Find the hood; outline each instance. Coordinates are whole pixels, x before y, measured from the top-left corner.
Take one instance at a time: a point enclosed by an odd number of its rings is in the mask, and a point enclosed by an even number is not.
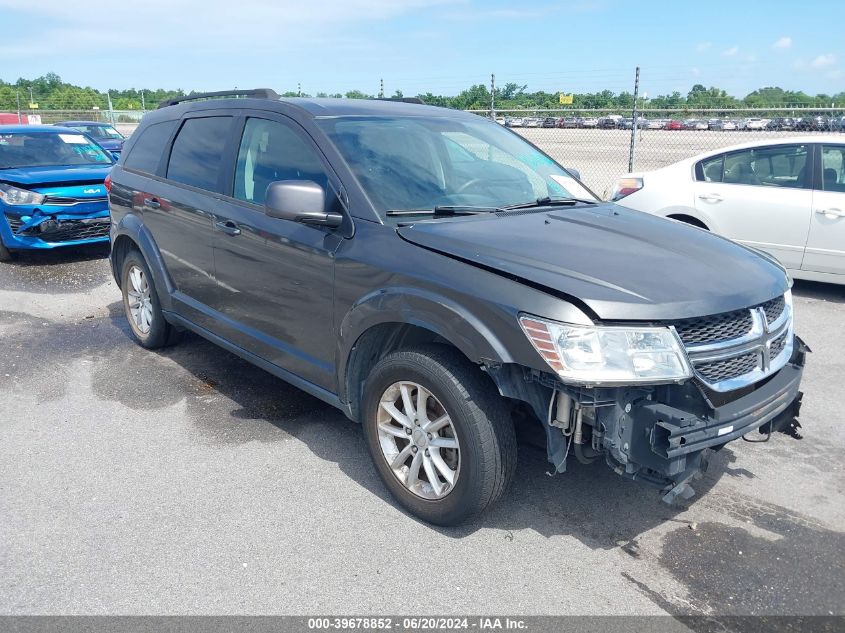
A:
[[[32,188],[42,186],[55,186],[59,184],[103,183],[113,164],[105,165],[52,166],[42,167],[29,167],[0,170],[0,181]]]
[[[399,236],[417,245],[513,277],[569,297],[590,309],[598,319],[616,321],[672,320],[720,313],[759,304],[787,291],[789,280],[781,267],[756,252],[703,230],[610,204],[553,209],[545,212],[490,214],[419,223],[398,228]]]

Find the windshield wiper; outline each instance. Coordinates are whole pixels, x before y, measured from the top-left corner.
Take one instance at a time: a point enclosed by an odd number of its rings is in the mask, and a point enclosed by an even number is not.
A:
[[[510,210],[556,206],[573,206],[577,204],[587,204],[594,205],[599,203],[594,200],[575,198],[542,197],[532,201],[510,205],[503,206],[502,210]]]
[[[439,205],[431,209],[411,209],[389,210],[386,213],[387,216],[402,216],[423,215],[442,216],[471,215],[483,213],[492,213],[504,210],[498,207],[465,206],[457,205]]]

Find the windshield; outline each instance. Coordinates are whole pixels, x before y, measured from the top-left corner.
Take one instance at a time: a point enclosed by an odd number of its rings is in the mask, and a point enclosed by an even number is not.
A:
[[[124,138],[116,129],[111,126],[103,125],[73,125],[72,128],[83,132],[96,140],[117,139],[119,140]]]
[[[549,198],[595,198],[588,190],[551,159],[518,136],[492,121],[465,119],[406,117],[341,117],[323,119],[318,122],[344,157],[383,219],[387,211],[420,209],[426,210],[453,205],[487,207],[501,207]]]
[[[78,165],[107,165],[113,162],[112,158],[98,145],[82,134],[58,133],[40,133],[24,133],[0,134],[0,169],[29,167]]]

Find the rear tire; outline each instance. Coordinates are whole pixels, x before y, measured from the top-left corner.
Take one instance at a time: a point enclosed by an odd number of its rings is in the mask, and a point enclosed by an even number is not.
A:
[[[176,342],[178,338],[178,331],[165,320],[152,276],[142,254],[136,250],[131,250],[126,254],[121,267],[121,288],[125,313],[133,336],[138,344],[149,349],[161,348]]]
[[[491,382],[479,369],[454,349],[439,344],[391,353],[376,364],[366,380],[363,413],[364,434],[378,473],[393,496],[403,507],[424,521],[443,526],[456,525],[485,510],[500,497],[512,478],[516,467],[517,452],[515,434],[508,407]]]

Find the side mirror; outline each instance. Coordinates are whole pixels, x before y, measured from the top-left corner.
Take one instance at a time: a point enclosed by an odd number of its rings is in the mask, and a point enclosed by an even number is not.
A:
[[[564,167],[567,172],[568,172],[578,180],[581,180],[581,176],[580,171],[570,167]]]
[[[340,213],[326,212],[326,195],[324,189],[313,181],[286,180],[274,182],[268,186],[265,197],[265,212],[268,217],[293,221],[305,224],[324,226],[332,228],[340,226],[343,218]]]

